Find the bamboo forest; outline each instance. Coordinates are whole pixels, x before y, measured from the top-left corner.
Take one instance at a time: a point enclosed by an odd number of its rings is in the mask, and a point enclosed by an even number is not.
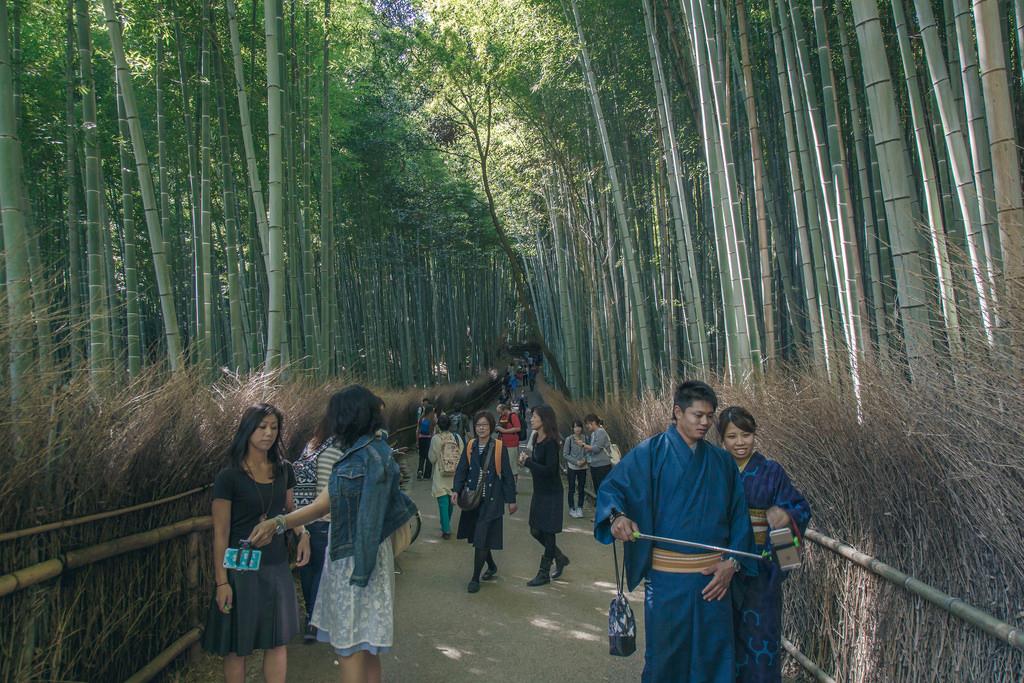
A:
[[[0,436],[0,681],[237,680],[207,646],[207,610],[218,589],[210,491],[243,410],[266,401],[277,407],[284,458],[295,461],[325,434],[321,417],[334,391],[359,383],[378,395],[401,471],[424,532],[396,564],[395,641],[357,678],[343,649],[288,647],[290,680],[338,681],[419,681],[639,681],[645,656],[609,657],[604,642],[608,601],[619,592],[608,547],[597,543],[600,478],[586,479],[559,539],[573,559],[557,605],[534,591],[505,599],[464,594],[470,552],[436,540],[438,495],[429,482],[412,481],[424,405],[448,416],[514,403],[522,413],[522,438],[540,428],[540,403],[552,407],[562,439],[593,417],[622,454],[677,422],[679,382],[701,379],[715,389],[719,408],[744,406],[757,416],[757,446],[787,472],[814,510],[810,528],[796,530],[803,564],[786,584],[776,678],[735,678],[739,681],[1021,681],[1024,673],[1024,166],[1024,0],[0,0]],[[518,590],[541,550],[518,518],[541,499],[537,470],[516,470],[522,512],[506,525],[503,579]],[[494,620],[505,651],[471,628],[421,634],[439,608],[410,594],[473,608],[472,623]],[[725,680],[682,673],[657,677],[650,629],[644,681]],[[280,681],[269,648],[261,661],[266,681]],[[646,603],[642,587],[626,592],[639,619]]]

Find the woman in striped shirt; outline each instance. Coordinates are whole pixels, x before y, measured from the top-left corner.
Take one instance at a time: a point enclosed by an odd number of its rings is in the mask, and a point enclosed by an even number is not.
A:
[[[312,503],[327,485],[333,467],[341,453],[334,447],[336,438],[330,430],[325,417],[308,443],[299,459],[293,465],[295,477],[294,497],[295,509],[299,509]],[[306,525],[310,538],[310,561],[298,570],[306,611],[304,642],[308,644],[316,642],[317,629],[309,623],[316,600],[328,542],[329,520],[328,516]]]

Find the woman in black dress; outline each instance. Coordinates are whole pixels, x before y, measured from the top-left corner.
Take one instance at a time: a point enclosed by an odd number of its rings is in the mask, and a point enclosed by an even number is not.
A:
[[[285,537],[278,536],[262,550],[259,570],[236,571],[222,566],[227,548],[239,548],[259,522],[293,509],[293,489],[295,481],[291,465],[284,459],[281,432],[283,420],[280,411],[270,404],[259,404],[246,409],[228,451],[229,465],[216,476],[213,489],[213,560],[216,583],[216,594],[208,612],[202,643],[204,650],[224,657],[223,667],[226,683],[242,683],[245,678],[245,658],[255,650],[264,650],[263,676],[266,683],[284,683],[287,669],[287,642],[299,631],[298,608]],[[301,526],[296,528],[299,537],[297,566],[308,563],[310,551],[308,532]]]
[[[532,587],[544,585],[561,576],[569,560],[556,545],[556,535],[562,531],[563,509],[563,487],[559,470],[559,440],[556,416],[551,406],[543,405],[534,409],[531,419],[531,426],[537,435],[532,453],[521,458],[521,463],[531,470],[533,482],[533,493],[529,517],[530,533],[544,548],[537,575],[526,584]],[[556,568],[551,572],[552,561]]]
[[[478,485],[483,486],[479,506],[472,510],[461,510],[457,534],[457,539],[465,539],[475,547],[472,579],[466,588],[469,593],[479,592],[481,580],[488,581],[496,575],[498,569],[491,552],[503,548],[503,517],[506,504],[510,515],[517,511],[515,481],[511,464],[500,442],[493,437],[496,421],[494,415],[487,411],[480,411],[473,418],[475,437],[467,444],[465,457],[461,459],[455,473],[452,494],[453,504],[457,504],[460,494],[464,489],[474,491]],[[481,570],[486,562],[488,569],[481,577]],[[486,467],[482,480],[480,474],[486,463]]]

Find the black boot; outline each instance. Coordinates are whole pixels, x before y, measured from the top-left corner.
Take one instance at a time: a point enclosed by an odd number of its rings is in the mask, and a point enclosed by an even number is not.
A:
[[[527,586],[532,587],[541,586],[550,583],[550,567],[553,559],[545,555],[541,559],[540,566],[537,575],[527,583]]]
[[[570,564],[570,559],[559,550],[557,550],[555,559],[554,560],[555,567],[550,576],[552,580],[557,579],[561,576],[566,566]]]

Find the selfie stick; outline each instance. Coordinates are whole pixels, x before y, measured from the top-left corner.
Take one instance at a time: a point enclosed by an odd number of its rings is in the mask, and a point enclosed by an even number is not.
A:
[[[673,544],[688,547],[721,552],[725,554],[745,557],[760,560],[766,559],[763,556],[751,553],[718,546],[689,541],[675,539],[650,535],[637,531],[632,533],[633,539]]]

